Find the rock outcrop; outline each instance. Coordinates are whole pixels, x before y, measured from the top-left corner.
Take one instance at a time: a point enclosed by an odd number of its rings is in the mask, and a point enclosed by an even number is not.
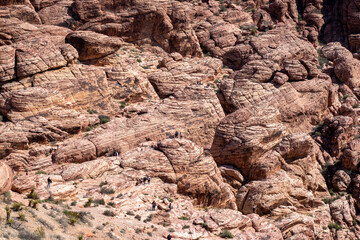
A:
[[[10,190],[12,185],[13,179],[13,172],[11,168],[5,163],[2,160],[0,163],[0,173],[1,177],[0,184],[0,194],[1,194]]]

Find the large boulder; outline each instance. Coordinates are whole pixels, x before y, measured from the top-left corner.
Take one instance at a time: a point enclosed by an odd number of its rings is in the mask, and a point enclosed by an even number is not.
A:
[[[10,190],[12,185],[13,179],[13,172],[11,168],[8,165],[2,161],[0,161],[0,177],[1,175],[0,184],[0,194],[1,194]]]
[[[145,174],[155,177],[160,177],[163,181],[177,184],[179,193],[193,197],[198,205],[208,206],[223,207],[236,209],[235,198],[229,185],[223,182],[219,169],[211,156],[206,154],[203,148],[186,139],[166,139],[156,143],[152,143],[147,146],[136,148],[121,155],[120,165],[127,171],[131,169],[141,170]]]

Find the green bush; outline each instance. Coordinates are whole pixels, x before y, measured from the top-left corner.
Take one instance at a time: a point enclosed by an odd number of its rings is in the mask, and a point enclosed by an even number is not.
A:
[[[11,208],[11,209],[15,211],[19,211],[23,209],[22,208],[23,204],[21,203],[14,203]]]
[[[71,202],[71,206],[76,206],[77,202],[75,200]]]
[[[100,193],[105,194],[113,194],[116,192],[111,188],[102,187],[100,190]]]
[[[181,228],[184,229],[189,229],[191,227],[189,225],[185,225]]]
[[[135,214],[131,211],[127,211],[126,214],[130,216],[134,216]]]
[[[188,220],[190,219],[185,216],[182,216],[178,218],[181,220]]]
[[[85,203],[84,207],[90,207],[93,202],[93,199],[91,198],[90,197],[86,203]]]
[[[103,214],[106,216],[108,216],[113,217],[117,215],[112,211],[108,210],[107,210],[105,210]]]
[[[137,228],[135,232],[138,234],[142,232],[143,231],[139,228]]]
[[[108,184],[108,182],[106,181],[101,181],[101,183],[99,185],[100,187],[104,187],[103,186]]]
[[[229,230],[225,229],[220,233],[219,237],[220,236],[222,238],[227,238],[225,239],[230,238],[234,238],[234,236]]]
[[[331,229],[335,229],[337,231],[343,228],[338,224],[334,222],[332,222],[328,224],[328,228]]]
[[[38,193],[36,193],[34,188],[32,188],[31,192],[26,196],[31,199],[36,199],[34,200],[39,199],[38,195],[36,194]]]
[[[172,228],[168,228],[168,232],[173,233],[171,232],[175,232],[176,231]]]
[[[116,207],[116,204],[113,202],[109,202],[108,205],[112,207]]]
[[[25,214],[21,213],[19,213],[18,219],[21,221],[26,221],[26,219]]]
[[[136,215],[135,218],[140,221],[141,221],[141,216],[140,215]]]
[[[102,124],[104,124],[110,121],[110,117],[106,115],[100,115],[98,116],[100,120],[101,125]]]
[[[104,199],[95,199],[94,202],[94,204],[103,205],[105,205],[105,203]]]

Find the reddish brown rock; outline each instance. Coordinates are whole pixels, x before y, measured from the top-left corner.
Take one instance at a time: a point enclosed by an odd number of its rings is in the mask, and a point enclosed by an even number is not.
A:
[[[222,207],[236,209],[235,200],[234,196],[229,186],[223,182],[220,172],[211,156],[207,156],[204,152],[203,148],[196,145],[191,141],[184,139],[166,139],[157,143],[148,144],[153,147],[143,147],[135,149],[125,153],[121,157],[121,161],[120,165],[126,169],[131,168],[144,171],[144,175],[149,175],[152,177],[159,177],[167,182],[176,183],[178,187],[178,192],[193,197],[198,205]]]
[[[32,39],[27,41],[23,41],[15,45],[17,51],[16,54],[16,63],[17,77],[24,77],[28,76],[51,69],[65,66],[67,62],[59,50],[50,39],[41,38],[39,39]]]
[[[70,139],[64,143],[64,147],[59,149],[54,156],[55,162],[63,162],[72,161],[79,162],[93,160],[94,152],[97,156],[108,155],[112,155],[116,152],[122,153],[136,146],[140,143],[149,140],[158,140],[163,139],[169,136],[173,136],[176,131],[181,132],[184,137],[193,141],[201,146],[210,147],[212,142],[215,127],[220,120],[224,115],[223,111],[213,89],[213,88],[192,85],[185,88],[181,91],[176,92],[174,97],[167,98],[161,101],[155,101],[137,105],[140,107],[129,106],[129,110],[134,111],[128,113],[131,118],[116,118],[112,121],[96,129],[83,139]],[[85,154],[79,154],[76,146],[78,145],[77,141],[89,146],[94,143],[94,147],[88,148],[92,151],[80,151]]]
[[[10,46],[1,46],[0,49],[0,82],[4,82],[15,78],[16,77],[15,72],[15,48],[14,48]]]
[[[89,31],[77,31],[69,34],[66,38],[69,43],[76,48],[79,53],[79,60],[83,61],[100,58],[115,52],[122,46],[123,42],[120,38],[113,37],[109,37],[105,35]]]
[[[344,171],[342,170],[338,170],[333,177],[332,181],[333,187],[334,185],[335,190],[340,191],[346,191],[351,181],[351,177]]]
[[[62,178],[66,181],[80,179],[92,178],[96,178],[102,176],[106,171],[110,170],[111,163],[109,160],[103,159],[100,158],[95,160],[80,164],[73,164],[67,165],[61,174]]]
[[[343,57],[335,59],[334,64],[334,71],[336,76],[339,80],[347,85],[352,89],[354,88],[358,88],[360,85],[359,79],[360,73],[360,61],[354,58],[347,57]]]
[[[0,174],[1,178],[0,183],[0,194],[1,194],[10,190],[12,185],[13,179],[13,173],[12,169],[5,163],[6,162],[0,161]]]

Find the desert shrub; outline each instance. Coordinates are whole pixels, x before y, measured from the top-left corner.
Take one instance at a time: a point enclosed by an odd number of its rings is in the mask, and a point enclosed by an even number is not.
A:
[[[11,209],[15,211],[19,211],[23,209],[22,208],[23,204],[21,203],[14,203],[11,208]]]
[[[188,220],[190,219],[185,216],[182,216],[178,218],[181,220]]]
[[[108,205],[112,207],[115,207],[117,205],[113,202],[109,202]]]
[[[143,231],[139,228],[137,228],[135,232],[138,234],[142,232]]]
[[[63,212],[69,219],[69,224],[74,225],[75,225],[75,223],[79,220],[80,216],[79,212],[70,211],[68,210],[64,210]]]
[[[91,198],[90,197],[86,203],[85,203],[84,207],[90,207],[93,202],[93,199]]]
[[[108,216],[113,217],[117,215],[112,211],[108,210],[107,210],[105,210],[103,214],[106,216]]]
[[[136,215],[131,211],[127,211],[126,214],[132,216]]]
[[[140,215],[136,215],[135,218],[140,221],[141,221],[141,216]]]
[[[36,193],[34,188],[33,187],[31,191],[27,196],[28,198],[37,200],[38,198],[39,200],[39,197],[37,193]]]
[[[38,171],[35,173],[36,175],[43,174],[48,174],[44,171],[40,171],[42,170]]]
[[[111,188],[102,187],[100,190],[100,193],[105,194],[113,194],[116,192]]]
[[[176,231],[172,228],[168,228],[168,232],[173,233],[171,232],[175,232]]]
[[[106,181],[101,181],[101,183],[99,185],[100,187],[104,187],[103,186],[108,184],[108,182]]]
[[[151,214],[144,220],[145,224],[147,222],[151,222],[154,215],[152,214]]]
[[[75,201],[76,200],[72,201],[70,205],[72,206],[76,206],[77,202]]]
[[[18,238],[20,239],[27,240],[39,240],[42,238],[38,236],[33,233],[30,232],[24,229],[22,230],[20,230],[18,234]]]
[[[94,204],[103,205],[105,205],[105,203],[104,199],[95,199],[94,202]]]
[[[123,195],[121,192],[120,194],[118,194],[116,198],[120,198],[124,196]]]
[[[7,205],[8,204],[11,202],[11,193],[8,191],[4,193],[4,201]]]
[[[89,108],[88,111],[89,114],[93,114],[98,112],[97,111],[93,109]]]
[[[204,223],[201,223],[201,227],[207,230],[209,230],[208,224],[206,222],[202,222]]]
[[[45,237],[45,232],[43,227],[38,227],[34,232],[34,234],[39,237],[40,237],[40,239]]]
[[[99,115],[100,123],[103,124],[104,124],[110,121],[110,117],[106,115]]]
[[[334,222],[332,222],[328,224],[328,228],[331,229],[335,229],[336,231],[342,229],[342,227],[338,224]]]
[[[222,238],[227,238],[225,239],[229,238],[233,238],[234,236],[229,230],[225,229],[220,233],[219,237],[220,236]]]
[[[38,221],[47,228],[51,230],[55,229],[54,228],[53,226],[49,224],[46,220],[39,218],[38,217]]]
[[[189,229],[191,227],[189,225],[185,225],[181,228],[184,229]]]
[[[26,218],[24,213],[19,213],[18,219],[21,221],[26,221]]]

